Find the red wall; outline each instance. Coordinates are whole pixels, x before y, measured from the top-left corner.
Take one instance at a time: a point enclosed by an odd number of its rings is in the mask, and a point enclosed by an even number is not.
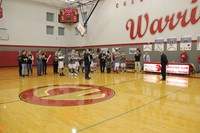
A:
[[[18,57],[18,51],[0,51],[0,67],[13,66],[18,66],[17,55]],[[52,64],[52,58],[54,54],[54,52],[47,52],[49,51],[46,52],[48,57],[51,53],[51,58],[49,59],[48,64]],[[36,58],[35,56],[37,52],[35,51],[32,52],[32,53],[34,57],[34,65],[36,65]]]

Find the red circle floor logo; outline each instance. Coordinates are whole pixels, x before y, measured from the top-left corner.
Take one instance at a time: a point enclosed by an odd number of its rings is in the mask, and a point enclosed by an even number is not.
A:
[[[115,92],[111,89],[106,87],[100,86],[91,85],[71,84],[62,84],[64,85],[59,85],[45,86],[34,88],[25,91],[20,94],[20,99],[24,101],[29,103],[42,105],[53,106],[74,106],[83,105],[101,102],[107,100],[111,98],[115,95]]]

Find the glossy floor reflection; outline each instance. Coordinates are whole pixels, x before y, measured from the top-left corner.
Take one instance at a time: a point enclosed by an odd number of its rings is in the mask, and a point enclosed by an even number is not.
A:
[[[23,78],[18,76],[18,68],[0,68],[0,126],[0,133],[70,133],[76,130],[81,133],[199,133],[200,129],[200,78],[199,74],[193,75],[193,79],[186,76],[177,76],[173,75],[167,76],[167,81],[160,81],[160,75],[137,73],[123,73],[119,74],[95,73],[91,74],[92,80],[85,80],[82,73],[78,76],[71,76],[66,73],[67,76],[60,77],[59,75],[55,75],[51,73],[52,68],[49,67],[48,75],[37,77],[35,72],[33,76]],[[63,105],[66,101],[73,105]],[[29,101],[36,101],[36,103],[32,103]],[[19,95],[21,94],[25,95],[22,97]],[[31,92],[30,94],[24,92]]]

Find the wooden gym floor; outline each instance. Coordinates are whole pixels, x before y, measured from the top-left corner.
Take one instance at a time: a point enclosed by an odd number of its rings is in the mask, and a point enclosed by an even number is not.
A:
[[[36,69],[35,67],[33,76],[23,78],[18,76],[18,68],[0,68],[0,133],[71,133],[76,131],[79,133],[200,133],[200,75],[196,74],[191,77],[173,75],[167,76],[167,81],[160,81],[160,75],[155,74],[133,73],[108,74],[99,72],[90,74],[91,80],[84,80],[84,74],[81,73],[77,76],[73,76],[66,74],[66,76],[61,76],[52,74],[52,68],[48,66],[48,75],[36,77]]]

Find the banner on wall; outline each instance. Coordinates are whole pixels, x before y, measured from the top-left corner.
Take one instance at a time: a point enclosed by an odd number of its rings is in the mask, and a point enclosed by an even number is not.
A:
[[[166,72],[168,73],[181,74],[190,74],[190,65],[188,64],[171,64],[169,63],[166,68]],[[151,63],[144,63],[144,66],[143,67],[145,72],[156,72],[160,73],[161,71],[161,66],[159,62],[151,62],[153,63],[149,62]]]
[[[147,44],[149,45],[143,45],[143,51],[152,51],[152,44]]]
[[[101,52],[102,51],[105,53],[107,53],[108,49],[109,48],[101,48]]]
[[[188,50],[188,51],[192,49],[192,37],[181,37],[180,42],[180,51]]]
[[[121,48],[120,47],[116,47],[116,48],[112,48],[112,52],[116,52],[114,51],[117,49],[120,51],[121,51]]]
[[[200,36],[198,36],[197,39],[197,50],[200,50]]]
[[[137,48],[129,48],[129,54],[135,54],[137,50]]]
[[[154,51],[164,51],[164,38],[158,38],[155,40]]]
[[[177,51],[177,38],[175,37],[170,37],[172,38],[168,38],[167,41],[167,51]]]

